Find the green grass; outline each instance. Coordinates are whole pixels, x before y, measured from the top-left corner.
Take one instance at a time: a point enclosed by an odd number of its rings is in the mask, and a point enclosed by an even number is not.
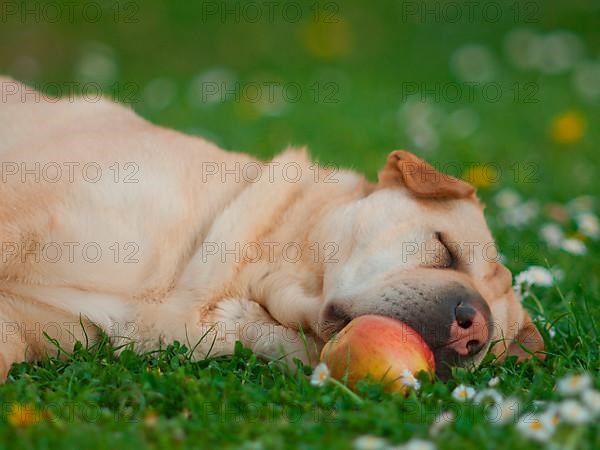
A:
[[[563,205],[580,195],[596,195],[592,210],[598,215],[600,120],[599,102],[584,99],[573,89],[572,68],[558,75],[514,67],[503,48],[506,34],[524,24],[510,13],[511,4],[503,4],[503,17],[493,24],[477,14],[472,22],[401,20],[401,3],[384,1],[370,6],[358,1],[340,1],[336,15],[343,25],[314,23],[310,2],[299,2],[305,15],[296,23],[276,18],[274,22],[202,20],[201,4],[141,2],[132,23],[111,19],[111,4],[104,2],[104,16],[96,23],[85,22],[77,13],[73,24],[67,21],[26,23],[9,16],[0,26],[0,70],[50,89],[49,83],[84,79],[80,68],[85,55],[105,54],[115,69],[100,81],[107,93],[115,93],[152,122],[209,137],[222,146],[268,158],[289,144],[306,145],[318,160],[362,171],[373,179],[389,150],[409,148],[436,164],[463,172],[474,164],[496,163],[501,170],[498,182],[479,188],[491,227],[511,270],[518,272],[534,264],[562,269],[565,277],[552,288],[538,288],[524,302],[544,334],[548,355],[546,361],[494,363],[489,357],[476,372],[457,371],[448,383],[424,382],[420,391],[406,398],[383,393],[380,386],[360,385],[361,406],[332,384],[319,389],[309,384],[307,367],[288,374],[276,363],[263,362],[241,347],[233,357],[189,362],[186,348],[176,345],[149,355],[137,355],[126,349],[117,357],[106,341],[88,348],[65,349],[69,357],[14,366],[7,383],[0,387],[0,448],[62,449],[109,448],[113,450],[139,448],[302,448],[345,449],[360,435],[381,436],[398,445],[413,437],[431,438],[440,449],[535,448],[540,445],[522,436],[513,425],[498,426],[486,420],[484,407],[452,400],[451,392],[460,382],[483,390],[492,376],[499,376],[502,395],[519,397],[522,411],[534,410],[534,401],[560,399],[553,387],[561,376],[571,372],[590,371],[596,388],[600,388],[600,243],[587,238],[587,255],[577,256],[545,246],[539,235],[540,224],[551,221],[552,205]],[[425,87],[462,82],[449,67],[455,50],[472,43],[484,45],[495,58],[494,80],[504,88],[500,101],[428,99],[441,117],[434,125],[440,141],[436,148],[417,148],[406,129],[406,118],[399,113],[404,104],[403,83],[422,83]],[[298,102],[286,102],[270,116],[244,98],[195,107],[187,99],[192,78],[216,67],[231,74],[242,86],[263,81],[297,82],[304,92]],[[599,7],[592,2],[541,2],[530,28],[542,33],[564,28],[575,33],[584,45],[584,59],[597,61],[600,51]],[[495,193],[508,186],[543,206],[540,214],[523,227],[506,226],[499,218],[502,211],[494,202]],[[600,448],[600,426],[596,423],[580,428],[560,427],[556,436],[559,448]],[[582,137],[566,145],[550,136],[554,118],[575,110],[587,125]],[[144,87],[157,78],[165,78],[175,90],[166,107],[153,110],[144,96]],[[459,137],[448,131],[448,116],[462,108],[476,115],[479,124],[471,134]],[[31,404],[45,419],[21,429],[7,421],[12,406]],[[458,419],[433,438],[427,434],[435,415],[452,409]],[[533,82],[536,103],[514,98],[515,82],[521,88]],[[570,235],[577,231],[571,214],[561,226]],[[325,56],[312,48],[314,38],[332,50]],[[333,85],[335,104],[323,101]],[[545,329],[547,323],[553,325],[554,337]]]

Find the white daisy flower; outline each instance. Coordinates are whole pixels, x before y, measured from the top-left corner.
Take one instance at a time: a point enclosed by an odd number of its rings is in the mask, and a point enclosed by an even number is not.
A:
[[[382,450],[386,449],[387,445],[386,440],[380,437],[368,435],[364,435],[356,438],[353,443],[353,448],[356,450]]]
[[[412,97],[409,97],[408,101],[404,103],[400,111],[401,119],[402,123],[405,124],[405,131],[415,146],[425,150],[434,150],[439,144],[439,138],[437,130],[437,125],[443,116],[442,110],[429,101],[416,100]]]
[[[558,409],[560,417],[564,422],[576,425],[585,423],[589,422],[592,418],[589,410],[576,400],[569,399],[565,400],[559,404]]]
[[[593,214],[588,212],[584,212],[576,216],[575,220],[577,224],[578,230],[585,235],[591,238],[596,239],[600,236],[600,225],[597,217]]]
[[[555,426],[552,425],[550,421],[544,419],[545,417],[531,413],[529,413],[522,416],[517,423],[517,429],[526,437],[541,442],[547,442],[555,431]]]
[[[466,138],[473,134],[477,129],[480,123],[480,119],[477,113],[473,109],[465,108],[461,108],[452,112],[445,121],[444,124],[447,129],[447,132],[458,138]]]
[[[584,61],[576,66],[573,75],[572,80],[575,88],[581,96],[590,101],[597,101],[600,97],[600,63],[593,61]]]
[[[175,98],[177,91],[177,86],[174,80],[167,78],[156,78],[149,82],[144,88],[142,94],[142,98],[145,106],[154,111],[159,111],[164,109],[170,105]]]
[[[491,378],[488,382],[488,386],[492,388],[498,386],[500,382],[500,378],[496,376],[496,377]]]
[[[587,252],[587,248],[583,242],[577,239],[571,238],[564,240],[561,245],[561,249],[565,251],[574,255],[579,255],[577,256],[583,255]]]
[[[455,414],[451,411],[444,411],[435,418],[434,419],[430,428],[429,432],[431,436],[436,436],[442,429],[446,427],[456,419]]]
[[[567,208],[573,213],[587,212],[594,208],[595,200],[594,196],[586,195],[577,197],[572,200],[567,204]]]
[[[494,200],[497,206],[503,209],[507,209],[512,208],[516,206],[520,203],[520,198],[519,194],[515,191],[509,188],[504,188],[495,195]]]
[[[189,104],[195,108],[206,108],[214,104],[225,102],[229,97],[223,94],[226,92],[236,92],[237,75],[227,68],[223,67],[214,67],[203,72],[197,76],[191,81],[187,95]],[[210,92],[205,88],[210,82],[221,87],[215,92]]]
[[[404,450],[435,450],[436,446],[432,442],[421,439],[415,438],[410,440],[400,448]]]
[[[530,266],[528,269],[522,272],[515,276],[515,281],[516,285],[523,285],[530,286],[551,287],[554,283],[554,277],[551,271],[543,267],[539,266]]]
[[[475,404],[479,404],[484,403],[488,400],[491,400],[491,403],[495,405],[502,403],[502,397],[500,393],[494,389],[490,388],[482,390],[476,394],[473,400]]]
[[[79,83],[94,83],[106,87],[115,82],[119,68],[118,64],[115,58],[115,53],[112,48],[96,41],[89,42],[85,45],[84,52],[75,65],[75,74]]]
[[[314,386],[323,386],[328,380],[330,375],[330,371],[325,363],[319,363],[315,368],[311,376],[311,384]]]
[[[496,425],[501,425],[512,422],[514,423],[520,413],[520,405],[519,400],[513,397],[509,397],[494,405],[489,407],[486,413],[486,417],[488,421]]]
[[[569,375],[561,378],[557,384],[558,392],[564,395],[572,395],[581,393],[590,388],[592,383],[591,377],[585,373],[581,373],[583,374]]]
[[[534,200],[530,200],[519,204],[509,209],[505,209],[501,212],[500,217],[503,222],[509,226],[520,227],[527,225],[534,219],[536,218],[539,213],[540,208],[538,202]]]
[[[581,398],[583,402],[591,413],[596,417],[600,412],[600,391],[592,389],[588,389],[581,393]]]
[[[436,130],[431,125],[423,123],[412,123],[407,125],[406,132],[415,146],[421,149],[436,149],[439,144],[439,138]]]
[[[402,374],[400,378],[400,381],[403,385],[415,390],[415,391],[420,389],[420,381],[414,377],[413,373],[409,370],[405,369]]]
[[[471,400],[475,396],[476,392],[474,388],[469,386],[464,386],[466,385],[462,384],[453,389],[452,395],[456,400],[461,401]]]
[[[528,28],[517,28],[512,30],[506,35],[504,44],[505,50],[510,61],[517,67],[521,69],[533,69],[538,67],[543,47],[543,36]]]
[[[478,44],[467,44],[454,51],[450,59],[450,68],[456,77],[463,81],[468,82],[485,83],[494,80],[496,72],[496,64],[495,59],[491,51],[485,46]]]
[[[538,68],[543,72],[549,74],[553,74],[562,73],[573,67],[581,58],[584,52],[584,48],[580,38],[575,34],[567,31],[559,30],[542,36],[542,44],[540,49],[539,62]]]
[[[558,425],[560,421],[559,406],[555,403],[547,403],[547,408],[540,416],[543,422],[550,426],[550,427],[554,428]]]
[[[556,248],[560,247],[562,242],[564,238],[564,234],[560,226],[554,223],[546,223],[540,228],[540,232],[542,239],[546,242],[549,247]]]

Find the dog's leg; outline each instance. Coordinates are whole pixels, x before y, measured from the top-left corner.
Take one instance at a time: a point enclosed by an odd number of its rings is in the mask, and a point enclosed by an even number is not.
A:
[[[293,367],[295,358],[308,365],[315,365],[318,361],[318,355],[323,344],[311,334],[285,327],[274,320],[262,306],[255,302],[244,299],[231,298],[222,300],[208,318],[202,318],[201,328],[204,336],[203,343],[198,348],[195,357],[200,358],[205,357],[210,348],[212,355],[225,355],[233,353],[235,342],[239,341],[263,358],[271,360],[281,360],[287,363],[289,367]]]
[[[35,361],[41,359],[44,355],[51,354],[65,356],[61,349],[67,352],[71,351],[76,341],[91,344],[97,340],[98,330],[89,321],[37,300],[32,297],[22,295],[0,288],[0,382],[5,381],[12,364],[25,361]]]
[[[13,363],[25,361],[26,357],[26,344],[21,336],[21,327],[18,322],[9,316],[2,314],[0,316],[0,331],[1,335],[0,340],[0,383],[3,383],[6,379]]]

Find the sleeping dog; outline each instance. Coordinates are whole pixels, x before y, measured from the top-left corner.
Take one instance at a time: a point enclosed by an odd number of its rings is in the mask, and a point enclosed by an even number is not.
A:
[[[0,190],[0,322],[3,326],[0,347],[0,378],[5,379],[12,363],[36,360],[55,348],[46,334],[68,349],[75,340],[93,340],[105,332],[117,344],[130,341],[138,351],[152,350],[177,340],[193,348],[193,358],[231,354],[237,340],[264,357],[315,364],[322,345],[354,317],[371,313],[402,320],[420,333],[434,352],[438,374],[445,377],[452,366],[476,366],[490,349],[498,356],[515,355],[523,359],[543,350],[542,338],[513,292],[510,271],[498,262],[495,245],[472,185],[441,173],[408,151],[392,151],[374,184],[356,172],[318,167],[302,149],[288,149],[267,163],[241,153],[224,151],[210,142],[151,124],[121,105],[105,100],[53,99],[15,81],[0,78],[0,157],[3,163]]]

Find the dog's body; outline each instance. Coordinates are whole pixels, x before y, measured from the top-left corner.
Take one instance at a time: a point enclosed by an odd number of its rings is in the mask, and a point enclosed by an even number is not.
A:
[[[377,312],[406,320],[427,336],[427,328],[409,320],[413,306],[419,317],[438,311],[439,293],[459,284],[481,295],[491,311],[494,335],[486,334],[486,345],[494,338],[518,338],[535,351],[542,347],[538,333],[512,293],[509,272],[494,260],[494,249],[481,250],[492,241],[475,195],[457,180],[430,186],[410,179],[392,156],[375,186],[354,172],[325,170],[313,164],[303,151],[288,150],[267,164],[242,154],[224,151],[203,140],[154,126],[123,107],[108,101],[50,100],[13,81],[0,78],[3,98],[0,108],[0,158],[3,164],[0,191],[0,239],[3,245],[0,266],[0,317],[3,338],[0,344],[0,376],[4,377],[13,362],[37,359],[52,347],[44,332],[67,348],[74,341],[96,337],[95,325],[120,342],[131,339],[139,350],[150,350],[177,339],[195,349],[194,357],[231,353],[237,339],[265,357],[285,356],[313,364],[321,345],[351,317]],[[464,244],[467,240],[481,245],[460,268],[439,265],[439,255],[448,256],[433,233]],[[406,250],[406,243],[433,244],[434,262]],[[433,347],[443,348],[448,335],[430,338]],[[482,349],[468,360],[480,360],[488,347]],[[509,345],[494,349],[500,355]]]

